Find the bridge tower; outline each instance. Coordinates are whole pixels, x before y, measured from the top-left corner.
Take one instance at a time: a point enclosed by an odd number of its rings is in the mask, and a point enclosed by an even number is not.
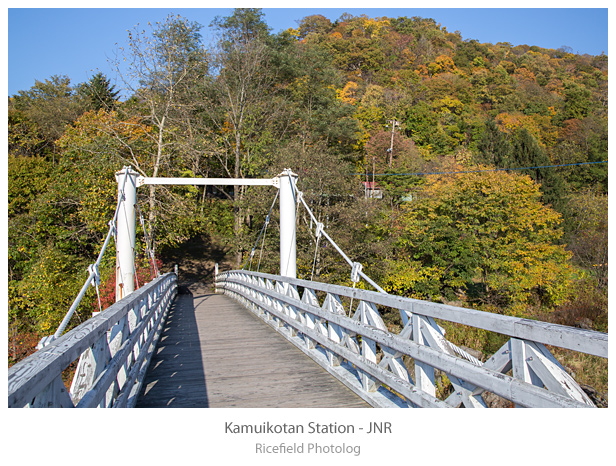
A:
[[[278,176],[279,180],[280,210],[280,275],[286,277],[297,278],[296,261],[296,216],[297,194],[295,185],[298,175],[287,169]]]
[[[145,185],[190,185],[273,186],[279,189],[280,203],[280,275],[293,278],[297,278],[296,253],[296,211],[298,191],[295,186],[298,175],[287,169],[277,176],[270,179],[196,178],[165,178],[143,177],[129,167],[125,167],[115,175],[118,186],[118,198],[120,202],[117,215],[116,266],[116,302],[131,294],[135,288],[135,208],[137,200],[136,195],[137,187]]]
[[[116,173],[116,180],[118,183],[118,194],[119,206],[117,214],[116,249],[116,302],[133,292],[135,287],[135,209],[137,200],[136,196],[137,180],[138,173],[131,169],[131,167],[124,167],[122,170]]]

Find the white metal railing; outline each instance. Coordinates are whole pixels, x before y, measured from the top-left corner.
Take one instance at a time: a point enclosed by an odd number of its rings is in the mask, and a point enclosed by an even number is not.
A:
[[[132,407],[136,402],[149,362],[157,343],[168,311],[177,291],[177,274],[168,273],[152,281],[60,337],[30,356],[11,367],[8,372],[8,407]],[[79,358],[70,390],[66,390],[61,373]]]
[[[591,400],[544,345],[551,345],[608,358],[608,335],[603,333],[395,296],[376,292],[236,269],[216,275],[216,290],[237,299],[373,406],[382,407],[487,407],[481,393],[491,392],[522,407],[595,407]],[[511,338],[483,364],[444,338],[444,331],[434,319],[445,320],[507,335]],[[389,331],[379,313],[378,306],[398,309],[404,326],[398,335]],[[435,368],[445,373],[454,387],[443,401],[436,396]],[[340,298],[352,299],[348,314]]]

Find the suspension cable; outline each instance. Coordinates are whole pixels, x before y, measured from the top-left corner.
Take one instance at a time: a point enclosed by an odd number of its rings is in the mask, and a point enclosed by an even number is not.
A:
[[[323,225],[322,223],[317,223],[316,226],[315,231],[316,241],[315,248],[315,252],[311,274],[311,281],[313,281],[313,278],[315,269],[318,250],[320,242]],[[311,218],[311,222],[312,224],[312,220]]]
[[[275,197],[272,203],[263,226],[262,227],[258,237],[253,246],[251,250],[250,256],[243,265],[242,270],[246,269],[246,265],[249,265],[249,271],[250,269],[255,252],[262,235],[266,232],[271,216],[271,213],[273,209],[279,194],[279,191],[276,191]],[[263,240],[261,249],[261,253],[262,253],[264,241],[265,241],[265,236],[263,236]],[[261,255],[260,253],[259,262],[259,267],[261,262]]]
[[[125,199],[125,189],[127,180],[130,176],[125,176],[121,187],[119,193],[118,199],[112,220],[108,221],[109,229],[102,247],[95,263],[90,265],[87,270],[89,275],[81,289],[55,333],[51,336],[43,338],[37,347],[42,347],[61,336],[68,324],[71,318],[84,296],[90,284],[96,289],[99,312],[102,311],[99,286],[101,281],[99,267],[107,247],[113,236],[115,242],[117,238],[117,220],[121,204]],[[134,207],[137,207],[142,225],[144,228],[144,233],[146,245],[146,252],[151,258],[156,276],[160,275],[156,265],[154,253],[149,246],[149,240],[138,201]],[[134,271],[137,288],[139,288],[138,279],[135,266]],[[135,252],[133,247],[133,253]]]
[[[144,238],[146,251],[146,255],[148,258],[148,262],[152,261],[151,262],[154,273],[154,276],[159,277],[160,273],[156,264],[155,255],[153,250],[150,246],[150,241],[145,224],[145,221],[141,210],[138,201],[137,201],[135,205],[137,208],[139,214],[139,218],[144,234]]]
[[[343,258],[353,269],[356,263],[351,260],[342,250],[336,243],[327,233],[324,228],[322,230],[322,234]],[[363,272],[359,270],[358,274],[378,291],[382,293],[387,294],[387,292]],[[303,195],[298,196],[300,202],[302,203],[304,207],[315,223],[319,223],[314,214],[306,202]],[[295,185],[296,182],[291,178],[291,183],[294,192],[297,188]],[[298,190],[298,194],[302,192]]]

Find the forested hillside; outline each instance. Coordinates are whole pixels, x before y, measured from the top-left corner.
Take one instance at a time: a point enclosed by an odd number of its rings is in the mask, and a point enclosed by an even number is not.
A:
[[[85,280],[87,267],[96,259],[116,205],[115,172],[128,164],[144,176],[207,177],[272,177],[289,167],[299,175],[299,187],[332,236],[352,259],[363,263],[365,272],[391,293],[607,331],[607,233],[608,57],[573,54],[566,47],[556,50],[527,45],[477,43],[427,18],[374,18],[345,15],[333,22],[319,15],[299,19],[297,28],[272,35],[259,9],[240,9],[208,26],[173,16],[149,28],[135,27],[116,56],[121,81],[114,85],[101,72],[84,83],[73,84],[64,75],[45,78],[8,99],[8,149],[9,365],[17,360],[41,337],[54,332]],[[151,246],[160,254],[180,248],[192,238],[205,237],[225,247],[236,266],[245,263],[273,200],[273,193],[263,188],[151,187],[139,190],[139,202]],[[350,284],[350,272],[331,248],[321,245],[315,257],[315,237],[308,218],[301,214],[298,235],[298,274],[303,278]],[[277,273],[276,213],[265,240],[261,271]],[[488,349],[496,344],[487,335],[461,333],[453,326],[448,333],[459,343]],[[113,285],[114,250],[102,265],[101,299],[109,301]],[[94,287],[72,320],[74,326],[99,308]],[[138,232],[138,251],[143,280],[148,278],[142,229]],[[216,41],[203,43],[204,30],[214,31]]]

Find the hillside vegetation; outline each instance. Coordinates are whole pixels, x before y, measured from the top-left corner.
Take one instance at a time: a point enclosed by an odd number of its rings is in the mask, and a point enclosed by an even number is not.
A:
[[[218,39],[204,44],[201,25],[174,15],[148,29],[134,28],[117,54],[125,99],[103,73],[74,86],[66,76],[52,76],[8,99],[8,143],[9,365],[21,358],[38,338],[54,332],[85,280],[87,268],[96,258],[115,208],[117,192],[114,173],[128,164],[144,176],[203,177],[273,177],[287,167],[296,172],[307,202],[345,252],[364,265],[364,271],[390,293],[607,331],[607,230],[608,58],[526,45],[479,43],[424,17],[376,18],[345,15],[333,22],[320,15],[302,18],[296,28],[272,35],[259,9],[239,9],[209,25]],[[143,281],[148,279],[143,226],[157,254],[179,250],[189,241],[200,237],[227,247],[236,266],[246,263],[275,195],[270,189],[258,188],[149,187],[138,191],[143,223],[139,226],[137,251]],[[331,247],[321,244],[317,251],[308,216],[299,214],[298,272],[301,277],[350,285],[350,271]],[[265,238],[260,271],[277,273],[277,209]],[[448,334],[458,342],[489,352],[497,343],[492,337],[450,328]],[[111,302],[114,276],[113,249],[102,264],[101,302]],[[70,323],[77,325],[99,307],[94,287]],[[607,364],[590,375],[593,384],[607,391]],[[382,198],[369,198],[365,183],[382,191]]]

